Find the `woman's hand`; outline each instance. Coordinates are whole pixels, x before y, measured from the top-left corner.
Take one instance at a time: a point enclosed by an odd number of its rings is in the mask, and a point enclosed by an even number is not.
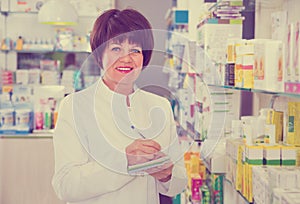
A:
[[[172,176],[173,163],[171,161],[161,166],[149,169],[150,170],[146,170],[147,174],[148,173],[156,179],[160,181],[161,182],[166,182],[170,180]]]
[[[156,167],[146,170],[147,173],[152,176],[156,179],[162,182],[166,182],[170,180],[172,175],[173,164],[170,160],[169,162],[157,167]],[[158,159],[162,157],[167,156],[162,152],[157,152],[154,159]]]
[[[154,140],[146,139],[138,139],[134,141],[134,142],[127,146],[125,150],[128,162],[128,166],[146,162],[156,158],[159,156],[155,155],[161,150],[161,146],[156,142]]]

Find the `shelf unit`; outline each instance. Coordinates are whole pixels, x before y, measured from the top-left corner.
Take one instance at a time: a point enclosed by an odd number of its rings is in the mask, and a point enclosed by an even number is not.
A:
[[[49,59],[58,60],[61,62],[58,70],[57,76],[60,77],[61,73],[65,67],[65,62],[69,53],[75,55],[76,65],[78,70],[90,54],[89,47],[89,41],[88,36],[92,28],[94,21],[97,17],[96,12],[100,12],[99,7],[104,8],[104,4],[110,2],[111,8],[114,8],[114,0],[107,0],[100,3],[93,0],[87,3],[83,0],[76,0],[71,2],[75,4],[75,9],[79,10],[78,15],[78,24],[71,27],[75,37],[82,37],[83,41],[78,41],[78,47],[73,50],[66,50],[56,49],[54,45],[55,44],[56,32],[58,28],[61,29],[66,28],[62,26],[53,26],[38,23],[38,11],[32,11],[28,12],[22,11],[14,5],[15,1],[4,0],[0,2],[1,11],[0,9],[0,40],[7,40],[9,42],[9,46],[7,46],[3,49],[0,48],[0,71],[10,71],[14,72],[18,70],[35,69],[40,68],[40,60]],[[24,43],[49,43],[50,46],[35,46],[36,44],[27,47],[23,46],[24,49],[20,50],[15,50],[14,46],[11,42],[17,40],[21,35]],[[21,135],[16,135],[14,130],[9,130],[1,135],[2,137],[11,136],[17,138],[22,138],[23,135],[25,138],[36,138],[35,133],[31,134],[24,133]],[[10,91],[12,86],[10,85],[2,84],[2,79],[0,85],[1,89],[0,93]],[[91,71],[89,66],[87,69],[81,70],[85,75],[97,74]],[[27,5],[35,4],[35,1],[25,1]],[[70,87],[66,87],[67,93],[72,92]],[[33,84],[28,84],[27,87],[32,88]],[[87,12],[87,10],[92,10],[95,12]],[[78,50],[79,48],[85,49],[87,50]],[[32,94],[32,104],[34,99]],[[36,48],[45,48],[43,49],[34,49]],[[87,42],[84,44],[80,42]],[[92,7],[93,4],[96,7]]]
[[[14,139],[52,139],[53,137],[52,132],[48,132],[50,133],[33,133],[24,135],[24,134],[17,135],[15,134],[0,134],[0,139],[4,138],[9,139],[9,138]]]
[[[267,107],[271,104],[276,106],[275,110],[276,109],[280,111],[287,110],[286,108],[287,100],[299,100],[300,98],[300,93],[277,92],[276,91],[264,90],[249,88],[244,88],[229,86],[218,85],[212,84],[208,84],[208,87],[225,89],[226,90],[231,90],[245,93],[254,96],[253,99],[251,97],[251,102],[254,107],[255,108],[250,107],[253,115],[257,115],[259,109],[262,108]],[[219,156],[215,157],[211,156],[213,157],[207,159],[203,161],[206,166],[208,171],[219,173],[225,173],[225,171],[221,172],[217,172],[213,167],[212,163],[216,162],[217,163],[220,161],[224,163],[225,157]],[[235,191],[233,192],[238,193],[241,198],[241,202],[237,202],[240,203],[249,203],[243,195],[239,192],[234,189]],[[254,10],[260,12],[263,14],[259,9]],[[259,100],[264,102],[260,103],[256,101]],[[280,109],[277,109],[278,105],[280,106]],[[275,4],[276,5],[278,5],[277,0]],[[275,97],[276,99],[276,103],[274,103]],[[260,1],[256,1],[259,2],[264,1],[262,0]],[[270,0],[269,4],[272,4]],[[299,2],[297,2],[297,5],[299,5]],[[263,18],[266,15],[262,15]],[[271,30],[270,26],[268,29]],[[287,0],[284,1],[287,2]],[[271,25],[271,23],[268,24]],[[244,108],[246,108],[245,105]],[[291,2],[290,5],[292,4]]]
[[[216,87],[227,89],[230,89],[243,91],[255,93],[258,93],[271,95],[279,97],[284,97],[299,98],[300,100],[300,92],[299,94],[297,93],[279,92],[270,91],[266,90],[257,89],[249,88],[245,88],[230,86],[220,85],[216,85],[210,84],[207,86]]]
[[[10,40],[16,41],[20,35],[26,42],[32,41],[33,42],[42,42],[48,43],[55,42],[55,33],[57,28],[64,28],[62,27],[57,27],[43,24],[39,24],[37,19],[38,11],[28,11],[30,12],[10,10],[9,6],[10,2],[5,0],[0,4],[8,4],[2,7],[1,13],[0,32],[0,36],[1,40],[6,38]],[[13,71],[17,69],[16,59],[18,54],[27,53],[44,53],[55,52],[62,53],[66,52],[79,53],[90,53],[90,50],[72,50],[62,51],[54,49],[47,49],[45,50],[41,49],[19,50],[15,50],[11,49],[5,50],[0,50],[0,70],[11,70]],[[97,16],[95,15],[91,15],[83,14],[85,8],[86,9],[92,9],[91,6],[97,2],[89,2],[89,7],[85,7],[84,9],[80,9],[83,5],[84,1],[80,0],[72,2],[79,11],[79,15],[78,24],[72,27],[75,35],[84,37],[88,35],[92,28],[93,23]],[[114,7],[114,0],[108,0],[97,5],[99,8],[108,2]],[[87,38],[87,47],[89,47],[89,43]]]
[[[87,54],[91,53],[90,51],[86,50],[58,50],[52,49],[54,50],[45,50],[29,49],[27,50],[25,49],[21,50],[1,50],[1,52],[8,53],[8,52],[23,53],[50,53],[54,52],[59,53],[87,53]]]

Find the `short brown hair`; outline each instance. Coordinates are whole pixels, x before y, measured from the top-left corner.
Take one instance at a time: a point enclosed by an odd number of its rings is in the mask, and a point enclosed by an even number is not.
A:
[[[106,11],[97,18],[94,24],[93,29],[90,36],[90,42],[91,48],[93,52],[97,56],[97,60],[101,60],[99,62],[102,66],[102,55],[104,50],[106,46],[102,45],[112,39],[115,41],[123,42],[124,40],[128,39],[130,43],[135,43],[142,47],[143,61],[143,68],[149,64],[151,58],[154,42],[152,28],[149,22],[142,14],[137,11],[133,9],[117,10],[119,9],[112,9],[107,11]]]

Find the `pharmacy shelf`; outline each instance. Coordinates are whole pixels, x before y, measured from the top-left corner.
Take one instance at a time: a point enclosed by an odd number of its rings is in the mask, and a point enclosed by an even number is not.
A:
[[[216,2],[210,2],[212,3],[208,2],[207,4],[211,5],[208,7],[208,11],[211,11],[218,7],[218,6],[226,4],[226,5],[231,6],[244,6],[239,3],[243,1],[241,0],[233,1],[231,2],[227,0],[228,1],[224,0],[220,0]]]
[[[6,53],[10,52],[23,53],[54,53],[52,52],[61,53],[91,53],[90,51],[84,50],[70,50],[66,51],[51,49],[53,50],[45,50],[39,49],[41,50],[33,49],[31,50],[1,50],[1,52],[5,52]]]
[[[7,16],[11,14],[21,14],[19,15],[28,14],[37,15],[38,13],[38,11],[28,11],[30,12],[22,11],[0,11],[1,14],[5,16]]]
[[[277,92],[264,90],[248,88],[244,88],[231,86],[220,85],[216,85],[208,84],[208,86],[212,87],[216,87],[220,88],[229,89],[245,91],[255,93],[260,93],[273,95],[286,97],[299,98],[300,98],[300,93],[293,93],[281,92]]]
[[[225,178],[223,183],[224,187],[224,203],[227,204],[231,203],[236,204],[251,204],[240,192],[236,190],[231,182]]]
[[[40,53],[42,52],[47,53],[51,52],[64,53],[90,53],[90,51],[84,50],[64,50],[66,51],[62,50],[58,50],[52,49],[54,50],[19,50],[14,52],[21,53]]]
[[[0,134],[0,140],[1,138],[16,139],[52,139],[53,137],[52,133],[50,131],[49,133],[43,132],[45,133],[38,133],[22,134]]]

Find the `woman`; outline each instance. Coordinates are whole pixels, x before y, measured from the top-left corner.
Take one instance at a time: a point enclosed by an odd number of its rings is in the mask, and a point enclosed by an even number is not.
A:
[[[55,172],[52,183],[59,198],[70,203],[90,204],[119,203],[126,204],[159,203],[159,193],[169,196],[174,196],[182,191],[186,186],[185,171],[176,133],[176,128],[169,102],[161,97],[141,90],[135,87],[134,83],[143,69],[150,62],[153,46],[153,35],[150,24],[144,16],[135,10],[129,9],[121,10],[113,9],[103,13],[95,22],[90,40],[93,56],[104,73],[98,82],[84,90],[68,96],[61,102],[58,120],[54,133],[55,165]],[[152,165],[146,163],[151,161]],[[153,166],[155,160],[157,165]]]

